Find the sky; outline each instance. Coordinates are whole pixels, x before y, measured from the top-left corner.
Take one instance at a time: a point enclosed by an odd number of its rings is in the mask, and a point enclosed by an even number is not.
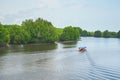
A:
[[[32,19],[34,20],[40,17],[51,22],[52,22],[53,25],[58,28],[63,28],[67,26],[72,26],[79,27],[88,31],[93,31],[100,30],[102,31],[107,30],[112,31],[116,31],[120,30],[120,0],[0,0],[0,22],[3,24],[20,24],[26,19]]]

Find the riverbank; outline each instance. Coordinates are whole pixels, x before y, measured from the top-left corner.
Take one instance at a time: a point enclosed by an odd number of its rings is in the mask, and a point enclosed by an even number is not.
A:
[[[73,43],[78,41],[59,41],[62,43]]]

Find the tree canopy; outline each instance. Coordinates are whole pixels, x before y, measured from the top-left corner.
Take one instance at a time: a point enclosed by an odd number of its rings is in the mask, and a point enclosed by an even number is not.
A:
[[[82,36],[86,37],[87,35],[88,37],[88,33],[87,30],[82,30],[81,35]]]
[[[7,44],[21,44],[36,43],[53,43],[58,40],[58,36],[56,28],[52,25],[52,23],[48,21],[41,18],[36,19],[34,22],[32,19],[28,19],[24,21],[23,21],[21,25],[14,25],[16,24],[10,25],[4,25],[0,24],[0,45]]]
[[[15,25],[9,25],[9,28],[8,28],[10,36],[10,44],[23,44],[28,43],[30,39],[30,34],[29,36],[28,32],[26,32],[23,26]]]
[[[52,43],[56,41],[57,40],[57,36],[56,29],[52,24],[53,23],[46,21],[48,20],[44,20],[40,18],[36,19],[35,21],[31,20],[27,20],[23,21],[22,26],[26,27],[25,28],[25,32],[26,31],[30,34],[31,38],[30,42],[32,43],[37,42],[43,42],[47,43],[52,42]]]
[[[10,39],[10,36],[6,28],[5,29],[1,23],[0,26],[0,46],[3,46],[9,43]]]
[[[68,26],[64,28],[63,31],[63,32],[60,37],[60,41],[65,41],[74,40],[78,40],[80,36],[79,30],[71,26]]]
[[[27,20],[23,21],[21,25],[14,24],[10,25],[2,25],[0,22],[0,46],[3,46],[7,44],[21,44],[38,43],[53,43],[59,40],[60,41],[74,41],[78,40],[81,36],[84,37],[92,36],[95,37],[99,37],[112,38],[110,37],[115,38],[120,38],[120,30],[117,32],[111,32],[107,30],[106,30],[103,32],[102,32],[99,30],[98,30],[94,32],[89,32],[86,30],[81,29],[80,27],[76,27],[68,26],[64,28],[57,28],[53,26],[51,22],[48,21],[41,18],[39,18],[35,20],[29,19],[25,19]]]
[[[101,37],[102,34],[101,31],[98,30],[94,32],[94,37]]]
[[[120,38],[120,29],[117,33],[117,37]]]

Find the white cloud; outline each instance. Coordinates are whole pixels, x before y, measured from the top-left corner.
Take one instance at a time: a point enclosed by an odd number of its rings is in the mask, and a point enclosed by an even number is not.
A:
[[[36,0],[36,7],[34,8],[56,8],[57,6],[57,9],[60,5],[59,4],[59,0]]]
[[[51,21],[55,26],[59,27],[63,27],[67,25],[79,26],[83,26],[87,28],[85,29],[91,29],[92,26],[96,26],[95,27],[99,25],[99,26],[103,25],[103,26],[107,24],[111,24],[110,27],[111,25],[115,26],[119,25],[120,15],[119,17],[120,10],[117,8],[114,9],[102,8],[105,7],[105,3],[103,7],[99,6],[100,5],[103,5],[101,4],[105,2],[103,0],[99,5],[97,4],[99,2],[93,3],[96,1],[92,0],[91,1],[87,0],[18,0],[20,1],[13,0],[9,1],[5,0],[2,1],[7,1],[7,3],[3,2],[6,4],[4,5],[1,1],[0,5],[0,21],[4,24],[16,24],[14,23],[20,24],[23,20],[28,19],[30,18],[35,19],[39,17],[41,17],[48,20],[49,21]],[[5,8],[2,8],[3,7]]]

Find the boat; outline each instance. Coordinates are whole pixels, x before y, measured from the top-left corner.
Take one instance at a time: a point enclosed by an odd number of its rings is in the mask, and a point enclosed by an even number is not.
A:
[[[83,52],[82,53],[87,51],[86,47],[79,47],[79,52]]]

